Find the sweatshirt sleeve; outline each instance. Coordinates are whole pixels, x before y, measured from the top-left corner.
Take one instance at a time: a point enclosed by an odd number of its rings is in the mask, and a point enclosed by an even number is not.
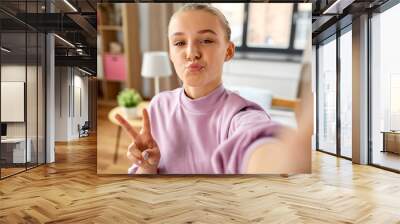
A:
[[[279,128],[279,125],[271,120],[269,116],[262,110],[249,109],[240,112],[234,116],[230,122],[227,139],[220,144],[215,151],[212,157],[212,164],[214,172],[218,174],[233,174],[244,173],[247,166],[247,161],[252,152],[260,145],[274,139]]]

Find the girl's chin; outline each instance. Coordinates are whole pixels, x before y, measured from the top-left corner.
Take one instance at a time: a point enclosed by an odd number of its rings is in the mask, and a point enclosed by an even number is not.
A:
[[[184,74],[186,76],[195,76],[202,75],[204,72],[204,70],[193,70],[195,71],[186,70]]]
[[[200,80],[187,79],[184,81],[184,85],[190,87],[199,87],[203,86],[203,82]]]
[[[186,72],[184,75],[184,79],[187,81],[193,82],[197,82],[204,79],[205,75],[200,73],[190,73]]]
[[[205,82],[206,81],[204,76],[186,75],[182,81],[186,86],[197,87],[201,87]]]

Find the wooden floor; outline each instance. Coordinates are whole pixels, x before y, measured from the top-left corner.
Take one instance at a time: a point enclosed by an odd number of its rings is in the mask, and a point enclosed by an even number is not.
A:
[[[400,223],[400,175],[368,166],[353,165],[348,161],[318,152],[313,152],[313,174],[291,176],[287,178],[278,176],[181,176],[129,177],[124,175],[112,176],[97,176],[96,171],[96,140],[94,136],[80,141],[57,145],[56,163],[39,167],[0,181],[0,223],[118,223],[250,223],[271,223],[271,221],[282,223]]]
[[[1,178],[2,178],[18,173],[23,171],[26,170],[25,167],[21,168],[23,167],[19,167],[15,168],[1,168]]]
[[[379,165],[386,167],[388,167],[396,170],[400,170],[400,154],[398,154],[390,152],[382,152],[378,150],[375,150],[373,153],[373,163]]]
[[[18,164],[18,167],[11,167],[1,168],[0,172],[1,174],[0,178],[7,178],[5,177],[10,176],[24,171],[28,169],[31,169],[37,167],[37,164],[35,163],[27,163],[26,168],[24,164]]]
[[[96,137],[92,136],[79,141],[56,145],[56,163],[39,167],[0,181],[0,223],[174,223],[374,223],[400,223],[400,175],[369,166],[354,165],[349,161],[318,152],[313,152],[313,173],[309,175],[297,175],[286,177],[264,175],[207,176],[151,176],[97,175],[96,159]],[[107,137],[99,135],[99,138]]]

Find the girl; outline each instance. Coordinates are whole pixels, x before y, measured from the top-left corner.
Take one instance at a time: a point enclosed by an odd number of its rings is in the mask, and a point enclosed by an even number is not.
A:
[[[133,142],[128,148],[127,156],[134,163],[127,173],[144,174],[154,174],[158,173],[179,174],[265,173],[309,172],[309,164],[301,165],[307,162],[305,150],[300,150],[296,153],[292,153],[293,146],[302,141],[295,141],[303,137],[292,131],[291,137],[283,137],[279,134],[282,128],[272,121],[267,113],[258,105],[244,99],[238,95],[225,89],[222,83],[222,70],[224,62],[233,58],[235,51],[235,46],[230,40],[231,31],[227,20],[219,10],[211,6],[203,4],[188,4],[183,7],[171,17],[168,29],[169,49],[169,56],[184,87],[169,91],[163,92],[154,97],[151,102],[148,110],[143,111],[143,127],[140,133],[136,132],[121,115],[117,115],[117,119],[132,138]],[[293,162],[298,165],[287,165]]]

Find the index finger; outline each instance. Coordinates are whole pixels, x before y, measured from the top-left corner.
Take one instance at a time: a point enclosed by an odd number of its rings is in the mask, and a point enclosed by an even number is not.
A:
[[[138,134],[125,118],[123,118],[120,114],[116,114],[115,117],[116,119],[120,124],[128,133],[135,141],[138,136]]]
[[[147,109],[143,109],[143,132],[149,134],[151,134],[151,127],[148,113]]]

